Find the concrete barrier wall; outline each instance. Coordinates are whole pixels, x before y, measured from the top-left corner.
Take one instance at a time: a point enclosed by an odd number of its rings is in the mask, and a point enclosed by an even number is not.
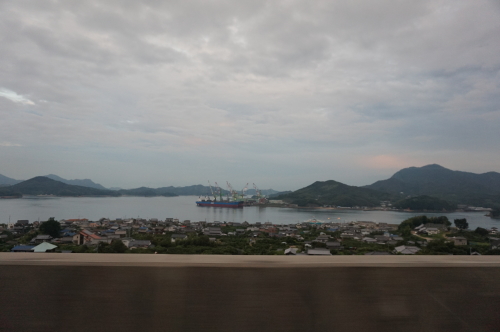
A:
[[[211,256],[70,254],[0,254],[0,331],[275,331],[500,331],[500,262],[499,258],[409,257],[313,257]]]

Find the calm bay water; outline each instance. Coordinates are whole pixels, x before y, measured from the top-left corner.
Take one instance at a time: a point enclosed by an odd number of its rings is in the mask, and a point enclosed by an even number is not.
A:
[[[181,220],[202,221],[262,222],[269,222],[280,224],[301,222],[313,218],[325,221],[347,222],[352,221],[369,221],[393,223],[397,224],[412,216],[420,215],[424,213],[415,213],[380,211],[321,210],[315,209],[301,209],[266,207],[245,207],[241,209],[236,209],[201,207],[195,205],[196,196],[181,196],[179,197],[115,197],[95,198],[91,197],[75,198],[38,198],[4,199],[0,200],[0,223],[6,223],[18,220],[25,219],[32,221],[39,220],[43,221],[53,216],[58,220],[62,219],[85,218],[92,220],[97,220],[104,217],[110,219],[135,217],[164,219],[169,218],[177,218]],[[434,216],[445,215],[451,220],[459,218],[466,218],[471,228],[482,227],[489,228],[494,226],[500,228],[500,220],[487,217],[482,213],[426,213],[427,216]]]

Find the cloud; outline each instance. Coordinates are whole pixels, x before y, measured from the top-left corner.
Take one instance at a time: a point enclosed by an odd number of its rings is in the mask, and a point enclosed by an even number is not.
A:
[[[241,168],[226,167],[222,160],[241,160],[247,173],[271,181],[273,187],[287,189],[313,179],[303,174],[312,174],[319,178],[332,178],[352,184],[365,184],[387,175],[396,165],[423,164],[433,158],[454,164],[473,150],[478,155],[475,164],[463,161],[470,171],[488,169],[499,171],[500,157],[495,157],[500,134],[496,128],[500,117],[500,27],[498,20],[500,9],[496,1],[480,0],[473,3],[467,0],[379,1],[224,1],[81,1],[45,2],[21,0],[0,3],[0,94],[0,141],[13,142],[41,151],[58,159],[57,167],[64,172],[71,165],[75,172],[87,172],[86,177],[99,179],[103,168],[95,166],[104,162],[131,174],[136,170],[127,156],[139,156],[148,166],[151,181],[163,175],[166,158],[173,169],[165,184],[189,184],[200,174],[194,165],[212,165],[230,178],[241,176]],[[3,158],[1,168],[21,173],[15,162],[20,156],[12,154],[10,158]],[[33,174],[44,157],[36,153],[24,156]],[[117,174],[112,173],[100,180],[114,186],[127,186]],[[290,169],[286,181],[263,174],[285,169]],[[87,163],[85,169],[65,159],[68,151],[74,151],[71,158]],[[328,162],[327,166],[318,166],[312,171],[311,160]],[[42,173],[57,173],[57,169],[48,169]],[[142,184],[128,176],[137,186]]]
[[[12,91],[7,89],[0,89],[0,97],[3,97],[15,103],[17,103],[25,105],[35,105],[35,103],[27,98]]]
[[[3,147],[17,147],[22,146],[22,145],[14,143],[8,142],[0,142],[0,146]]]

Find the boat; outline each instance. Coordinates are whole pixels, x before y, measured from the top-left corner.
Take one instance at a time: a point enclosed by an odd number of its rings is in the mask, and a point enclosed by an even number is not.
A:
[[[209,200],[202,199],[197,201],[196,202],[197,206],[212,207],[237,208],[240,208],[244,206],[244,201],[225,201]]]

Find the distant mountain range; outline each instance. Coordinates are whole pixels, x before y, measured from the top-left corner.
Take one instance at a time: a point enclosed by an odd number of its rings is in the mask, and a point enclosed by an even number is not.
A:
[[[280,199],[303,206],[325,205],[342,206],[350,207],[355,206],[379,206],[381,201],[391,201],[395,207],[412,209],[445,210],[455,209],[458,204],[496,208],[500,207],[500,173],[492,172],[481,174],[449,170],[439,165],[433,164],[421,167],[413,167],[402,169],[386,180],[378,181],[370,185],[359,187],[349,186],[332,180],[321,182],[316,182],[311,185],[288,194],[278,196]]]
[[[157,196],[165,196],[170,197],[174,196],[178,196],[180,195],[164,190],[161,189],[163,188],[157,188],[157,189],[145,187],[139,187],[141,188],[129,189],[123,189],[114,191],[120,195],[135,196],[144,196],[148,197]]]
[[[68,180],[53,174],[36,177],[26,181],[17,180],[1,175],[0,176],[0,196],[39,195],[74,196],[119,196],[123,195],[134,196],[171,196],[186,195],[207,196],[211,194],[210,186],[197,185],[178,187],[171,186],[167,187],[153,188],[143,187],[131,189],[124,189],[118,188],[108,189],[101,185],[96,183],[89,179],[82,179]],[[279,192],[272,189],[260,191],[265,195],[275,194]],[[251,195],[256,191],[253,189],[249,189],[246,195]],[[227,190],[222,189],[222,195],[227,194]],[[93,191],[86,190],[81,188],[95,189]]]
[[[459,204],[497,208],[500,208],[500,173],[494,172],[479,174],[451,170],[435,164],[425,166],[405,168],[397,172],[389,179],[378,181],[370,185],[359,187],[347,185],[333,180],[325,181],[318,181],[306,187],[293,192],[278,192],[272,189],[261,190],[262,194],[303,206],[320,206],[325,205],[350,207],[355,206],[379,206],[381,201],[392,201],[393,205],[401,208],[424,207],[435,209],[450,209]],[[186,195],[207,196],[211,194],[209,186],[197,185],[181,187],[170,187],[150,188],[144,187],[129,189],[109,190],[89,179],[77,180],[67,180],[55,175],[51,174],[44,177],[38,177],[25,181],[17,180],[0,175],[0,196],[31,195],[84,196],[119,196],[123,195],[138,196],[169,196]],[[255,195],[255,189],[248,189],[246,195]],[[228,192],[222,189],[224,195]]]
[[[190,185],[192,186],[176,187],[172,186],[156,188],[141,187],[141,188],[132,189],[124,190],[126,189],[117,190],[124,195],[135,195],[140,194],[140,196],[144,196],[139,193],[148,193],[147,197],[154,194],[155,192],[157,196],[163,196],[172,194],[180,196],[194,195],[197,196],[211,196],[211,190],[209,186],[197,185]],[[268,189],[266,190],[260,190],[262,195],[270,195],[280,193],[272,189]],[[255,195],[255,189],[250,189],[246,191],[246,195]],[[225,195],[229,192],[227,190],[221,189],[222,194]]]
[[[16,184],[20,182],[22,182],[22,180],[16,180],[12,178],[10,178],[1,174],[0,175],[0,186],[8,186]]]
[[[120,194],[115,191],[97,189],[83,186],[71,185],[45,177],[40,176],[9,186],[0,188],[0,196],[9,196],[9,194],[36,195],[45,195],[68,196],[119,196]]]
[[[96,183],[89,179],[81,179],[67,180],[58,176],[53,174],[48,174],[50,175],[45,175],[45,177],[71,185],[75,185],[93,188],[103,190],[111,190],[101,185]]]

